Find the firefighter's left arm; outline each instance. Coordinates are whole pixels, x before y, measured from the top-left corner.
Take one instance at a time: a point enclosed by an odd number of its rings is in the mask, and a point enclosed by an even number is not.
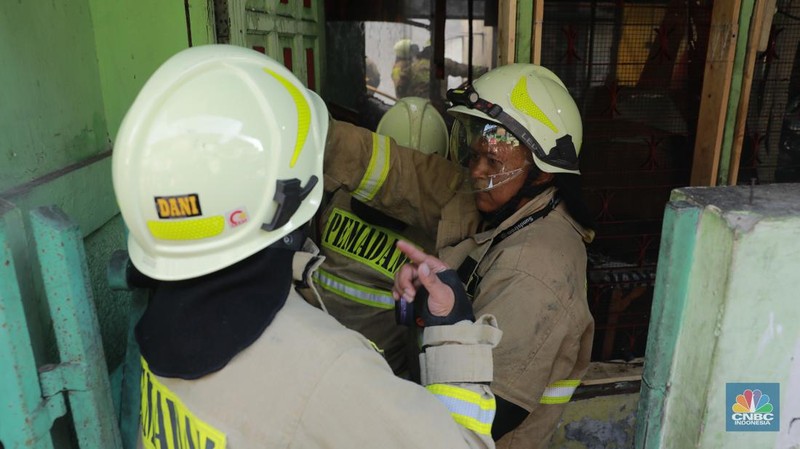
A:
[[[457,193],[463,178],[463,171],[461,167],[437,155],[426,155],[412,149],[400,146],[391,138],[374,133],[346,122],[332,120],[327,139],[324,162],[325,190],[332,190],[340,187],[349,192],[360,201],[410,225],[420,227],[435,235],[442,209]]]

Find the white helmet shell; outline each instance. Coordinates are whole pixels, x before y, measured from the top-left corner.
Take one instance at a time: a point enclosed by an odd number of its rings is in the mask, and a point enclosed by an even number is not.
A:
[[[437,154],[446,158],[448,141],[448,130],[443,118],[427,98],[415,97],[406,97],[401,99],[384,114],[377,127],[377,133],[391,137],[400,145],[416,149],[425,154]]]
[[[328,113],[322,100],[280,63],[256,51],[229,45],[210,45],[188,48],[167,60],[148,80],[124,118],[117,137],[112,158],[112,178],[117,201],[129,232],[128,246],[131,261],[145,275],[162,280],[182,280],[214,272],[242,260],[277,241],[310,220],[321,202],[323,153],[328,123]],[[294,195],[294,205],[284,200],[292,189],[302,191],[312,186],[304,195]]]
[[[509,64],[489,71],[473,83],[474,97],[488,102],[489,106],[500,106],[503,112],[520,125],[522,129],[516,129],[501,118],[494,117],[474,107],[458,103],[447,111],[457,119],[464,116],[478,117],[502,125],[514,134],[531,149],[535,163],[543,172],[580,174],[577,165],[582,142],[582,122],[578,107],[561,80],[551,71],[541,66],[530,64]],[[531,136],[535,147],[537,143],[540,148],[530,148]],[[462,95],[467,96],[464,90],[452,90]]]

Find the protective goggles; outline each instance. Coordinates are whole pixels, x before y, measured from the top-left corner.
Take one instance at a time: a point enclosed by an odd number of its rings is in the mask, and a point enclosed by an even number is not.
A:
[[[511,116],[505,112],[501,106],[490,102],[480,97],[471,85],[464,85],[447,91],[447,99],[455,106],[462,106],[480,111],[500,123],[507,130],[517,137],[521,143],[531,151],[536,158],[543,162],[553,166],[568,170],[575,171],[579,170],[577,156],[573,146],[571,152],[557,145],[547,154],[539,143],[524,126]]]
[[[478,117],[461,115],[455,122],[452,129],[450,143],[450,157],[469,169],[471,176],[465,189],[474,192],[487,191],[498,187],[525,173],[526,167],[531,164],[529,150],[521,144],[518,138],[501,125]]]

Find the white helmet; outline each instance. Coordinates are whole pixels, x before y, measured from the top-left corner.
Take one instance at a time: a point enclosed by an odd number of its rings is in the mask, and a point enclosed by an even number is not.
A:
[[[328,125],[328,113],[323,101],[280,63],[256,51],[229,45],[208,45],[183,50],[165,62],[148,80],[124,118],[116,140],[112,158],[113,185],[122,216],[130,232],[128,245],[131,261],[145,275],[161,280],[182,280],[214,272],[242,260],[279,240],[311,219],[321,202],[323,153]]]
[[[400,145],[417,149],[425,154],[437,154],[446,158],[448,141],[448,130],[443,118],[427,98],[415,97],[406,97],[401,99],[384,114],[377,127],[377,133],[391,137]]]
[[[470,118],[499,125],[511,133],[532,152],[534,163],[544,172],[579,174],[578,159],[582,142],[582,123],[578,107],[561,80],[551,71],[541,66],[530,64],[509,64],[489,71],[474,82],[473,86],[462,87],[448,91],[446,96],[455,105],[447,111],[457,119],[452,130],[450,142],[451,158],[462,161],[465,141],[469,139],[463,135],[470,126],[475,128],[474,124],[469,124]]]

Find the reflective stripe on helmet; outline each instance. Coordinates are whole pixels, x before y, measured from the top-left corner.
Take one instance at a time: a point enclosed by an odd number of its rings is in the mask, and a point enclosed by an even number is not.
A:
[[[364,201],[368,201],[372,199],[385,181],[388,173],[389,165],[390,141],[389,137],[372,133],[373,143],[372,155],[367,170],[358,187],[352,194],[357,198]]]
[[[320,268],[313,275],[314,280],[324,289],[332,292],[340,296],[368,306],[384,309],[393,309],[395,301],[389,291],[367,287],[334,275]]]
[[[293,154],[290,163],[290,167],[294,167],[308,137],[311,120],[311,111],[308,103],[298,88],[288,80],[270,69],[264,67],[264,71],[277,79],[288,91],[295,104],[297,113],[297,137]]]
[[[158,239],[167,240],[196,240],[208,238],[216,236],[223,232],[225,225],[225,219],[221,216],[212,216],[203,218],[189,219],[178,221],[147,221],[147,226],[152,236]]]
[[[549,385],[544,391],[540,400],[540,404],[563,404],[569,402],[573,394],[580,382],[580,380],[574,379],[567,379],[565,380],[557,381]]]
[[[494,397],[481,395],[480,393],[446,384],[433,384],[425,387],[447,407],[456,422],[466,428],[482,435],[490,435],[492,423],[495,417],[496,405]]]
[[[510,100],[512,105],[521,111],[542,123],[558,135],[559,130],[529,95],[527,84],[527,77],[521,77],[515,86],[512,91]]]

